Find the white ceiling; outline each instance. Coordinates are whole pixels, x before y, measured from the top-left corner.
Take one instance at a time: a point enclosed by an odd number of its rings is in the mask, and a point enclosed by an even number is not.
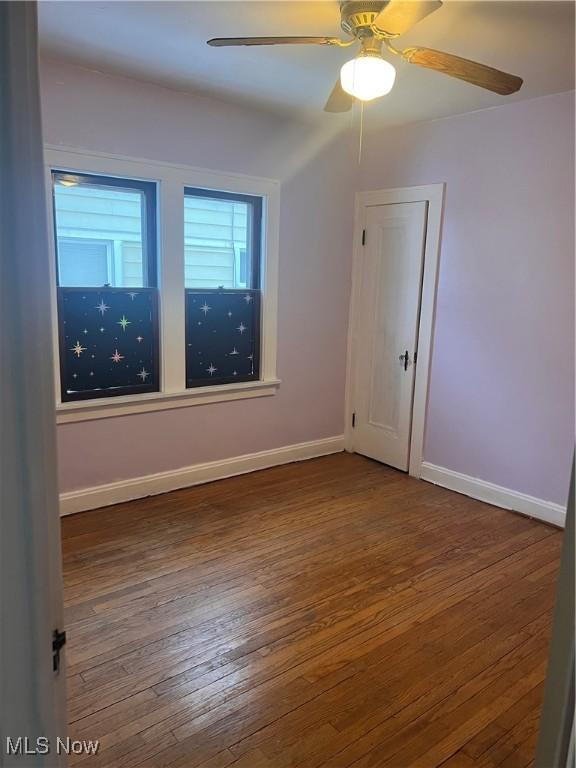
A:
[[[67,60],[105,72],[118,73],[187,91],[198,92],[308,119],[339,120],[350,119],[321,112],[342,63],[351,57],[350,49],[304,46],[215,49],[204,42],[213,36],[303,35],[335,35],[340,34],[338,2],[278,1],[145,2],[116,0],[112,2],[41,0],[39,9],[41,50],[50,57]],[[486,63],[525,78],[522,90],[511,97],[502,97],[454,79],[395,60],[398,71],[396,84],[391,94],[369,105],[371,119],[389,125],[448,116],[494,106],[504,103],[574,89],[574,3],[548,0],[467,2],[447,0],[442,8],[416,26],[400,41],[405,45],[426,45]]]

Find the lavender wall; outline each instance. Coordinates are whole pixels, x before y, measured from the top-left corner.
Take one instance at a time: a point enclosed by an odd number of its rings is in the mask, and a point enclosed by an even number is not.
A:
[[[341,149],[344,140],[320,134],[311,128],[207,98],[196,97],[150,85],[44,61],[42,69],[44,134],[46,142],[221,170],[280,178],[283,182],[281,191],[278,373],[283,382],[276,396],[58,426],[61,491],[66,491],[271,448],[342,434],[346,355],[346,344],[355,164],[354,152]]]
[[[574,389],[573,95],[561,94],[443,120],[380,131],[365,137],[363,166],[358,171],[355,150],[348,135],[331,135],[251,109],[45,61],[42,69],[45,140],[51,143],[282,179],[279,320],[279,374],[284,383],[275,397],[59,426],[61,490],[70,490],[342,433],[346,343],[354,190],[447,182],[447,190],[425,455],[425,461],[553,502],[565,503],[574,433],[573,393]]]
[[[574,440],[574,94],[559,94],[447,119],[378,132],[366,139],[360,186],[361,190],[442,182],[447,183],[425,456],[428,462],[543,499],[565,505]]]

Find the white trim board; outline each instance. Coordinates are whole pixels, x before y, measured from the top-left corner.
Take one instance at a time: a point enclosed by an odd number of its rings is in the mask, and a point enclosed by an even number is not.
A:
[[[538,519],[559,527],[565,527],[566,508],[558,504],[531,496],[476,478],[423,461],[421,471],[421,479],[496,506]]]
[[[344,451],[344,435],[331,437],[200,464],[77,490],[60,493],[60,514],[66,515],[171,491],[280,465]]]
[[[122,396],[97,400],[74,401],[58,406],[56,412],[57,424],[120,416],[130,414],[173,409],[234,400],[247,399],[274,395],[282,382],[278,379],[273,380],[242,382],[238,384],[231,384],[200,387],[170,394],[155,392],[147,394]]]

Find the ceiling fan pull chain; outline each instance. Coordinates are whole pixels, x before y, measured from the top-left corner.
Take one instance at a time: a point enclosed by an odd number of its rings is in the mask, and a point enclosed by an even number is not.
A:
[[[360,100],[360,124],[359,137],[358,160],[358,165],[360,165],[361,161],[363,145],[363,135],[364,113],[364,102]]]

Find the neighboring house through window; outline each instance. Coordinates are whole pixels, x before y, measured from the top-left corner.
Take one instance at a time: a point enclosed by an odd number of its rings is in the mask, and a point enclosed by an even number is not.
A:
[[[188,194],[184,196],[185,258],[185,288],[247,288],[245,270],[242,282],[240,251],[246,253],[248,204],[230,199],[221,199],[210,197]]]

